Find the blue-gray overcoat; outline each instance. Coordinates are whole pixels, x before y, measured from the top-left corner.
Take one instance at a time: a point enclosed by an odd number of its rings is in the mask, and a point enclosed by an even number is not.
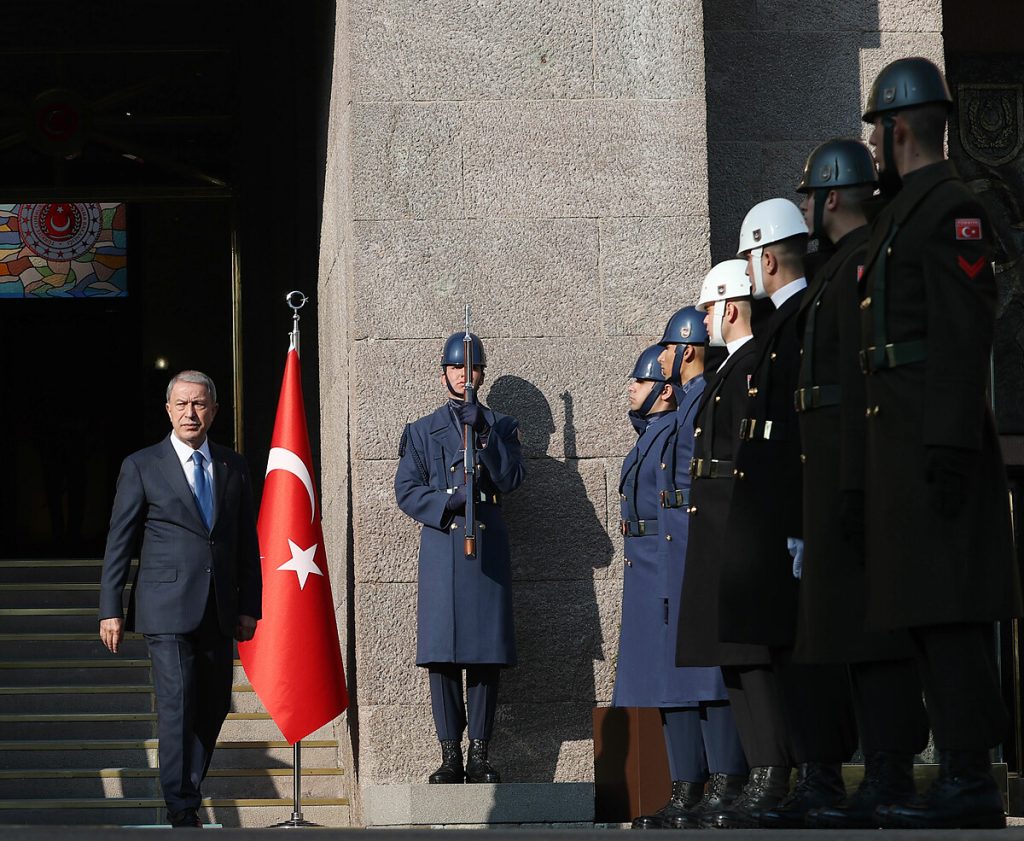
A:
[[[464,554],[465,519],[460,512],[456,517],[445,509],[449,490],[464,483],[462,432],[448,403],[433,413],[407,425],[403,433],[395,485],[397,502],[402,511],[422,524],[419,556],[417,648],[416,665],[439,663],[514,665],[515,661],[509,544],[500,504],[500,495],[513,491],[522,483],[525,473],[517,420],[482,406],[490,430],[478,441],[478,488],[490,501],[477,503],[477,558],[468,558]]]

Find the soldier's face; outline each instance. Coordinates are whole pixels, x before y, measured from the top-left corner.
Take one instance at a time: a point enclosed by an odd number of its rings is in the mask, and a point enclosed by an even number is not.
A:
[[[668,344],[663,349],[658,358],[658,360],[663,376],[667,377],[671,376],[676,348],[676,344]]]
[[[881,117],[876,117],[873,123],[873,127],[870,135],[868,141],[879,169],[882,170],[884,166],[883,141],[884,137],[884,129]]]
[[[815,203],[814,192],[813,190],[803,194],[803,199],[799,206],[803,216],[804,221],[807,226],[809,231],[813,231],[814,227],[813,219],[814,215],[814,205]]]
[[[462,364],[457,366],[446,366],[440,378],[441,385],[444,386],[446,376],[453,392],[463,397],[465,393],[465,368]],[[474,366],[473,373],[473,386],[478,389],[482,385],[484,378],[484,373],[482,368],[478,366]]]
[[[642,380],[638,379],[631,382],[628,388],[628,398],[631,411],[639,411],[652,389],[661,384],[651,380]]]
[[[714,316],[715,307],[719,305],[717,302],[713,302],[707,307],[703,321],[706,332],[707,331],[709,338],[713,338]]]

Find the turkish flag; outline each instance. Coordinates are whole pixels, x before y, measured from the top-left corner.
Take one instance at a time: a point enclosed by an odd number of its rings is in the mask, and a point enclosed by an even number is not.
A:
[[[347,708],[348,698],[316,494],[301,383],[299,358],[294,346],[289,349],[274,428],[258,522],[263,581],[263,614],[252,641],[238,644],[242,663],[254,690],[287,740],[293,744],[331,721]]]

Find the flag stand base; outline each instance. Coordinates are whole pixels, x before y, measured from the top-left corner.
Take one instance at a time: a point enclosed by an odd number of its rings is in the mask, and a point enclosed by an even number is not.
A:
[[[272,826],[271,828],[287,828],[317,827],[321,825],[304,820],[301,809],[301,740],[293,743],[293,811],[290,819]]]

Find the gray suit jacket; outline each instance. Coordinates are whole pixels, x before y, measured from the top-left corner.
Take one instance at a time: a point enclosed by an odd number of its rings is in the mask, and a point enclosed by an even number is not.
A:
[[[250,479],[244,458],[230,449],[210,443],[214,478],[214,521],[211,529],[207,529],[169,438],[126,457],[121,467],[105,551],[100,594],[100,618],[122,617],[122,595],[133,555],[138,554],[140,562],[132,590],[126,628],[142,633],[189,633],[198,627],[204,613],[212,581],[215,589],[220,627],[226,635],[233,635],[240,614],[261,618],[262,584],[261,569]]]

